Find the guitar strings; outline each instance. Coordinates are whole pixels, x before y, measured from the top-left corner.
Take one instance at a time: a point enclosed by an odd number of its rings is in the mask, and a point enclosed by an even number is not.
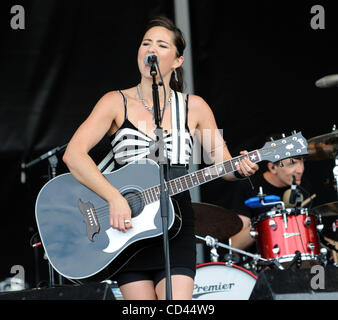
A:
[[[136,193],[130,197],[129,202],[131,206],[135,205],[138,206],[143,203],[147,203],[146,199],[145,192],[149,192],[153,196],[151,192],[151,189],[157,188],[160,186],[158,185],[145,190],[144,190],[140,192]],[[245,155],[240,155],[214,165],[194,172],[197,176],[200,174],[202,174],[203,170],[207,169],[211,167],[215,167],[220,164],[224,165],[225,162],[232,161],[239,159],[242,159],[249,156],[249,154],[260,150],[256,150],[254,151],[249,152]],[[109,214],[109,205],[105,205],[103,206],[95,209],[96,216],[99,218],[106,216],[108,211],[108,216]],[[276,141],[274,146],[272,146],[264,148],[264,150],[274,149],[286,143],[283,143],[277,144]],[[191,174],[188,174],[183,176],[173,179],[166,183],[172,183]],[[230,173],[237,170],[232,170],[234,171],[228,172]],[[180,180],[181,185],[182,187],[182,183]],[[187,190],[191,188],[187,188],[186,190]],[[187,181],[186,184],[188,186]],[[158,201],[159,199],[155,200]],[[194,187],[194,185],[191,186]],[[171,187],[170,185],[169,188]]]

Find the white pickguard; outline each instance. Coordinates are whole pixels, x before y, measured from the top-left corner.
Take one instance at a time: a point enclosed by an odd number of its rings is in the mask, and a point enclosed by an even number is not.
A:
[[[109,239],[109,243],[107,247],[103,251],[107,253],[112,253],[120,249],[132,238],[138,234],[148,230],[152,230],[156,229],[154,222],[155,217],[160,205],[159,201],[155,202],[145,206],[142,212],[136,217],[132,218],[132,222],[133,228],[129,229],[125,233],[115,229],[111,227],[105,231]]]

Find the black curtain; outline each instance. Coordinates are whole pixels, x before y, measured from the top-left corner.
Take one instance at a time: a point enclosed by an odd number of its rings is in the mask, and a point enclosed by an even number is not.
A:
[[[1,143],[0,148],[1,160],[3,211],[2,229],[5,241],[2,247],[2,262],[0,266],[0,280],[10,276],[10,268],[16,264],[24,266],[28,285],[36,285],[34,252],[30,245],[32,237],[37,231],[34,214],[35,199],[43,184],[47,182],[50,173],[48,160],[42,161],[22,172],[20,168],[21,163],[28,163],[50,150],[67,143],[80,123],[86,118],[99,98],[108,91],[126,88],[134,85],[140,80],[136,60],[138,47],[142,39],[144,27],[149,18],[156,15],[164,15],[174,20],[174,9],[172,1],[158,0],[137,1],[133,0],[118,1],[60,0],[31,0],[29,1],[4,1],[0,2],[1,22],[1,33],[0,68],[1,72],[0,99],[0,131]],[[25,11],[25,29],[12,30],[10,21],[15,14],[10,12],[13,5],[22,5]],[[91,153],[97,162],[107,150],[108,141],[105,137]],[[43,260],[40,247],[38,260],[42,262],[39,280],[48,280],[48,272],[46,264]],[[57,175],[67,171],[59,153],[58,160]],[[21,183],[23,172],[26,176],[26,183]]]
[[[218,1],[190,1],[191,15],[192,42],[194,57],[194,74],[196,94],[203,96],[213,109],[219,127],[223,129],[223,135],[233,156],[238,155],[241,150],[251,150],[262,147],[271,133],[283,133],[289,135],[292,130],[301,131],[306,139],[330,132],[334,124],[338,122],[337,111],[338,90],[334,88],[330,89],[320,89],[315,86],[315,81],[326,75],[338,72],[338,45],[336,40],[338,33],[337,6],[336,2],[318,1],[276,1],[224,2],[222,6]],[[317,186],[322,203],[337,200],[333,184],[332,169],[334,165],[334,160],[319,161],[306,161],[305,177],[311,178]],[[201,195],[203,201],[230,207],[233,184],[219,180],[202,186]],[[325,11],[325,29],[313,30],[310,23],[315,14],[311,13],[311,8],[315,5],[322,5]]]
[[[145,24],[151,16],[162,14],[174,19],[174,2],[165,0],[83,1],[42,0],[16,1],[0,2],[0,33],[1,39],[0,62],[0,148],[2,204],[2,257],[0,267],[0,280],[10,276],[11,266],[18,264],[24,266],[28,284],[36,286],[34,252],[30,245],[31,236],[37,232],[34,215],[34,206],[37,193],[48,179],[49,167],[47,159],[25,170],[26,182],[22,183],[21,163],[28,163],[49,150],[67,143],[78,126],[87,116],[99,98],[108,91],[130,87],[139,81],[136,57]],[[306,138],[329,132],[336,119],[337,89],[317,89],[314,84],[320,77],[337,72],[337,37],[338,33],[337,6],[334,2],[264,1],[239,2],[195,0],[190,2],[190,9],[195,88],[196,94],[201,95],[211,106],[232,154],[236,155],[240,150],[258,148],[264,144],[265,136],[272,132],[289,132],[294,129],[301,130]],[[217,203],[222,197],[224,206],[231,197],[231,184],[219,180],[202,187],[202,201]],[[310,26],[311,6],[321,3],[325,9],[325,30],[313,30]],[[12,6],[19,4],[25,8],[25,30],[12,30],[10,23]],[[326,171],[317,175],[319,180],[332,179],[332,161],[313,163],[314,173]],[[107,138],[91,154],[98,160],[107,149]],[[39,248],[39,256],[41,279],[47,280],[47,269]],[[59,156],[57,174],[67,171]]]

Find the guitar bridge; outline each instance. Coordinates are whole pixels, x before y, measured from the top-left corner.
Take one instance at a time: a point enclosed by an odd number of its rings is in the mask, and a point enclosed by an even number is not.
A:
[[[100,226],[98,222],[96,214],[95,209],[92,203],[88,202],[84,203],[80,198],[78,201],[78,206],[83,216],[85,224],[86,224],[86,229],[89,240],[93,242],[94,241],[93,239],[94,235],[100,231]]]

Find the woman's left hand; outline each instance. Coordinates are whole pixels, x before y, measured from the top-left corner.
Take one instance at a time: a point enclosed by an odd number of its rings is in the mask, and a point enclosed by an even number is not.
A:
[[[259,166],[255,163],[252,162],[249,158],[250,157],[246,157],[242,158],[239,164],[238,166],[237,164],[237,169],[240,175],[244,176],[242,177],[250,176],[256,173],[256,172],[259,168]],[[240,152],[241,155],[245,155],[249,153],[245,150]]]

